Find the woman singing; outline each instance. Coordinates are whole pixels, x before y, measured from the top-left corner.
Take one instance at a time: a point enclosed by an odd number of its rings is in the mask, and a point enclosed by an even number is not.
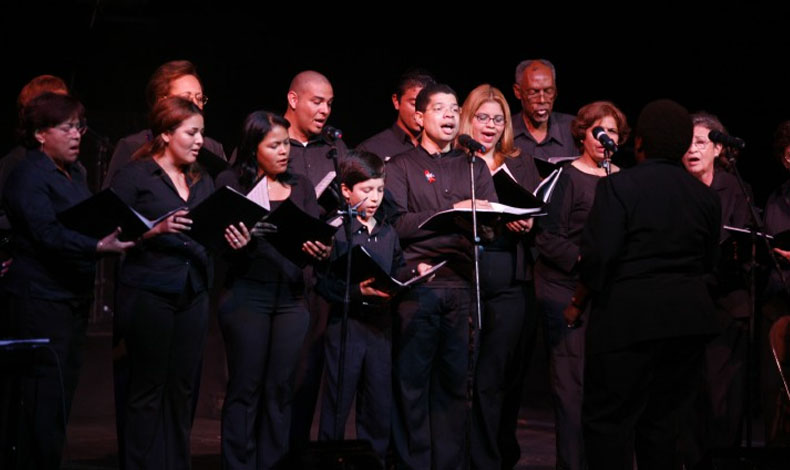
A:
[[[121,267],[118,288],[120,324],[125,331],[130,365],[129,397],[127,410],[125,468],[188,468],[190,460],[190,432],[192,424],[192,396],[206,334],[209,308],[207,291],[212,281],[212,261],[206,249],[186,235],[191,223],[186,213],[211,194],[213,187],[212,180],[195,165],[198,152],[203,144],[203,116],[196,104],[179,97],[170,97],[157,102],[152,111],[151,120],[154,138],[134,155],[133,161],[115,174],[111,186],[124,202],[149,219],[156,219],[169,212],[177,210],[144,235],[137,247],[129,252]],[[225,238],[234,250],[245,246],[250,236],[245,226],[226,228]]]
[[[510,467],[517,463],[519,452],[515,431],[526,355],[532,344],[535,332],[536,316],[527,306],[530,266],[527,261],[528,249],[525,245],[525,235],[532,226],[532,219],[526,219],[508,223],[507,230],[486,246],[481,258],[480,273],[483,307],[482,334],[477,368],[472,438],[472,459],[474,468],[500,468],[504,460]],[[465,100],[461,112],[459,134],[467,134],[486,147],[487,152],[481,156],[491,172],[508,169],[518,183],[528,189],[533,189],[540,179],[531,157],[522,156],[514,145],[510,109],[502,93],[492,86],[485,84],[474,89]]]
[[[77,160],[82,136],[86,129],[83,104],[71,96],[47,92],[33,99],[24,109],[23,124],[28,152],[8,179],[3,196],[14,235],[11,252],[14,259],[0,285],[8,303],[14,337],[22,338],[48,338],[49,348],[57,357],[41,355],[32,374],[23,378],[21,385],[22,418],[18,446],[22,452],[18,460],[21,468],[59,468],[67,421],[81,366],[89,308],[92,302],[97,253],[121,252],[132,246],[132,242],[119,242],[117,231],[100,240],[72,231],[61,225],[55,215],[92,196],[87,186],[85,170]],[[59,368],[63,371],[62,395]]]
[[[222,415],[222,457],[225,468],[269,469],[287,454],[294,383],[294,373],[300,349],[309,324],[309,317],[304,298],[305,284],[303,270],[280,254],[266,239],[266,233],[277,228],[260,222],[253,231],[254,237],[247,248],[234,254],[227,280],[228,292],[221,305],[219,319],[226,345],[229,379]],[[217,176],[217,186],[227,185],[246,193],[264,179],[272,212],[287,198],[311,216],[318,217],[319,211],[313,186],[305,176],[288,172],[290,144],[288,132],[289,122],[280,116],[264,111],[256,111],[246,118],[234,167]],[[331,250],[318,242],[307,242],[302,249],[317,259],[327,259]]]
[[[535,269],[535,289],[538,305],[543,314],[545,339],[550,355],[550,380],[555,411],[556,427],[557,469],[584,470],[584,450],[582,442],[581,415],[584,360],[584,337],[588,311],[583,313],[579,322],[568,326],[563,316],[563,310],[571,303],[578,278],[579,249],[583,227],[593,203],[596,183],[607,174],[602,165],[604,158],[604,147],[592,134],[592,129],[600,126],[615,143],[623,143],[627,138],[629,130],[624,114],[612,102],[598,101],[582,107],[572,124],[572,133],[582,155],[565,167],[547,207],[547,215],[539,221],[536,240],[539,256]],[[620,170],[612,164],[612,172]]]

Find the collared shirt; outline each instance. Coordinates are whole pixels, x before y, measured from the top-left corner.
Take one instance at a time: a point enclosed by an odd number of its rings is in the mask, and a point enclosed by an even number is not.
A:
[[[548,126],[548,131],[545,139],[538,143],[527,129],[522,112],[515,114],[513,120],[514,142],[523,154],[529,155],[536,159],[546,161],[551,157],[573,157],[579,155],[571,130],[571,126],[574,116],[568,114],[553,112],[549,115]]]
[[[432,264],[441,259],[448,259],[448,267],[441,269],[437,273],[437,279],[428,285],[437,287],[465,286],[472,277],[472,246],[469,237],[461,233],[445,234],[419,229],[419,225],[436,212],[452,208],[454,203],[471,198],[469,163],[464,153],[457,149],[444,154],[431,155],[421,145],[411,150],[393,157],[387,165],[386,184],[395,209],[393,224],[400,238],[407,263],[415,265],[421,262]],[[490,172],[482,159],[477,159],[475,167],[476,198],[496,202],[497,198]]]
[[[153,134],[150,129],[146,129],[137,133],[121,138],[116,145],[108,167],[107,173],[104,178],[103,188],[108,188],[116,172],[129,163],[132,159],[131,156],[145,144],[153,139]],[[205,149],[226,160],[226,156],[222,144],[206,136],[204,142]]]
[[[57,220],[57,214],[90,197],[85,170],[79,162],[66,166],[68,176],[61,171],[49,157],[37,150],[31,150],[8,178],[4,192],[4,199],[9,219],[14,229],[12,248],[14,261],[4,281],[4,289],[15,294],[50,300],[62,300],[91,297],[93,293],[97,240],[66,228]]]
[[[290,138],[291,146],[289,160],[289,170],[293,173],[297,173],[306,176],[314,186],[320,182],[328,173],[335,170],[334,164],[331,158],[327,157],[332,147],[328,144],[319,135],[306,143]],[[347,148],[342,140],[338,140],[336,144],[339,160],[345,159]]]
[[[372,258],[389,274],[397,279],[404,280],[409,270],[406,266],[398,236],[394,228],[385,222],[377,222],[372,232],[355,217],[351,222],[352,246],[362,245],[370,253]],[[390,303],[372,299],[362,298],[358,284],[352,286],[350,293],[352,302],[351,314],[374,321],[378,320],[385,324],[389,322],[388,314],[390,310]],[[337,279],[331,272],[320,277],[317,289],[333,306],[332,313],[336,315],[342,314],[342,310],[345,291],[345,283],[343,279]],[[348,253],[349,245],[346,239],[345,228],[338,230],[332,255],[332,260],[336,260]],[[371,318],[372,314],[380,318]]]
[[[387,162],[391,157],[415,148],[415,146],[410,135],[399,126],[397,122],[387,129],[386,129],[362,142],[357,148],[360,150],[368,151],[377,155]]]
[[[181,293],[188,284],[197,293],[210,287],[213,273],[211,258],[204,247],[183,233],[167,233],[154,236],[141,242],[127,253],[121,267],[120,281],[130,286],[165,293]],[[208,174],[202,174],[198,179],[188,181],[189,195],[186,201],[182,199],[172,181],[165,172],[151,157],[132,162],[118,171],[109,185],[125,203],[148,219],[153,220],[175,209],[182,207],[190,209],[195,207],[213,192],[213,184]]]

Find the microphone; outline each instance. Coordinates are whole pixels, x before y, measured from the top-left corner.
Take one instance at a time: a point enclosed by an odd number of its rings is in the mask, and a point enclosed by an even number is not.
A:
[[[323,138],[328,141],[331,142],[342,139],[343,134],[341,130],[327,125],[323,127],[322,134]]]
[[[604,147],[606,149],[613,153],[617,152],[618,148],[617,144],[608,135],[604,129],[600,126],[595,126],[591,132],[593,137],[601,143]]]
[[[745,141],[737,137],[728,135],[722,132],[715,130],[711,130],[708,135],[709,138],[712,142],[720,144],[726,147],[735,148],[733,149],[741,150],[745,148]]]
[[[473,152],[486,153],[486,147],[475,140],[467,134],[461,134],[458,138],[458,144],[464,147]]]

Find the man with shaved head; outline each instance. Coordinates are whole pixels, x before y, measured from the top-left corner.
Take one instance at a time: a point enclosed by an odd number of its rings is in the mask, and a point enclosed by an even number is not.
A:
[[[321,135],[331,113],[334,96],[332,85],[324,75],[315,71],[302,71],[292,79],[287,95],[287,107],[284,116],[290,123],[288,130],[291,144],[289,170],[304,175],[316,186],[334,167],[332,160],[326,156],[333,146]],[[310,315],[310,329],[305,340],[297,369],[291,428],[291,447],[297,449],[305,446],[309,440],[309,435],[318,395],[324,362],[323,342],[329,311],[328,303],[314,291],[315,281],[309,271],[306,298]],[[341,139],[334,142],[340,160],[344,158],[348,149]]]
[[[515,96],[519,99],[522,105],[522,112],[514,115],[513,124],[515,143],[523,155],[528,155],[537,160],[547,161],[553,157],[573,157],[579,155],[569,128],[574,116],[562,113],[553,112],[554,102],[557,96],[556,71],[552,63],[543,59],[521,61],[517,66],[513,88]]]
[[[331,113],[334,96],[332,85],[326,77],[317,71],[304,71],[297,74],[291,82],[287,96],[287,108],[284,116],[291,125],[288,130],[291,144],[290,162],[289,166],[292,171],[307,176],[315,186],[330,171],[334,171],[333,162],[326,157],[331,146],[322,138],[322,132]],[[336,145],[340,158],[344,157],[347,149],[342,140],[337,140]]]

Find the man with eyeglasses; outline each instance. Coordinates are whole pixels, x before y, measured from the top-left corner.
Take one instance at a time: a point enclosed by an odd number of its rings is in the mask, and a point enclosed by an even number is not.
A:
[[[169,61],[157,68],[151,77],[146,87],[146,98],[149,109],[161,99],[172,96],[179,96],[191,101],[202,110],[208,101],[208,97],[203,93],[202,85],[195,66],[191,62],[184,60]],[[131,161],[132,155],[146,143],[154,138],[150,129],[146,129],[120,139],[116,145],[108,167],[103,186],[107,188],[113,176],[119,169]],[[205,150],[222,160],[227,160],[222,144],[206,136],[203,147]],[[221,170],[223,165],[216,165],[215,158],[202,151],[199,160],[213,176]],[[211,158],[211,162],[202,160]]]
[[[394,414],[392,435],[398,468],[422,469],[433,468],[465,468],[467,416],[466,397],[470,316],[474,314],[473,265],[473,244],[465,234],[428,231],[419,228],[421,223],[436,212],[453,208],[470,207],[470,168],[465,152],[450,149],[459,129],[460,112],[455,92],[445,84],[429,84],[419,93],[415,101],[417,123],[423,128],[418,147],[395,156],[388,163],[386,181],[395,209],[393,224],[400,238],[407,264],[413,266],[423,263],[431,265],[447,259],[448,265],[439,269],[431,282],[414,287],[403,293],[397,306],[393,363]],[[490,207],[487,201],[497,201],[490,173],[482,159],[478,159],[474,169],[478,208]]]
[[[521,61],[517,66],[513,88],[515,96],[519,99],[522,105],[522,112],[513,117],[514,144],[525,154],[532,156],[536,161],[542,177],[550,165],[540,165],[541,161],[545,162],[554,157],[562,157],[566,158],[579,156],[570,128],[574,116],[553,111],[554,102],[557,96],[556,71],[553,63],[543,59]]]

